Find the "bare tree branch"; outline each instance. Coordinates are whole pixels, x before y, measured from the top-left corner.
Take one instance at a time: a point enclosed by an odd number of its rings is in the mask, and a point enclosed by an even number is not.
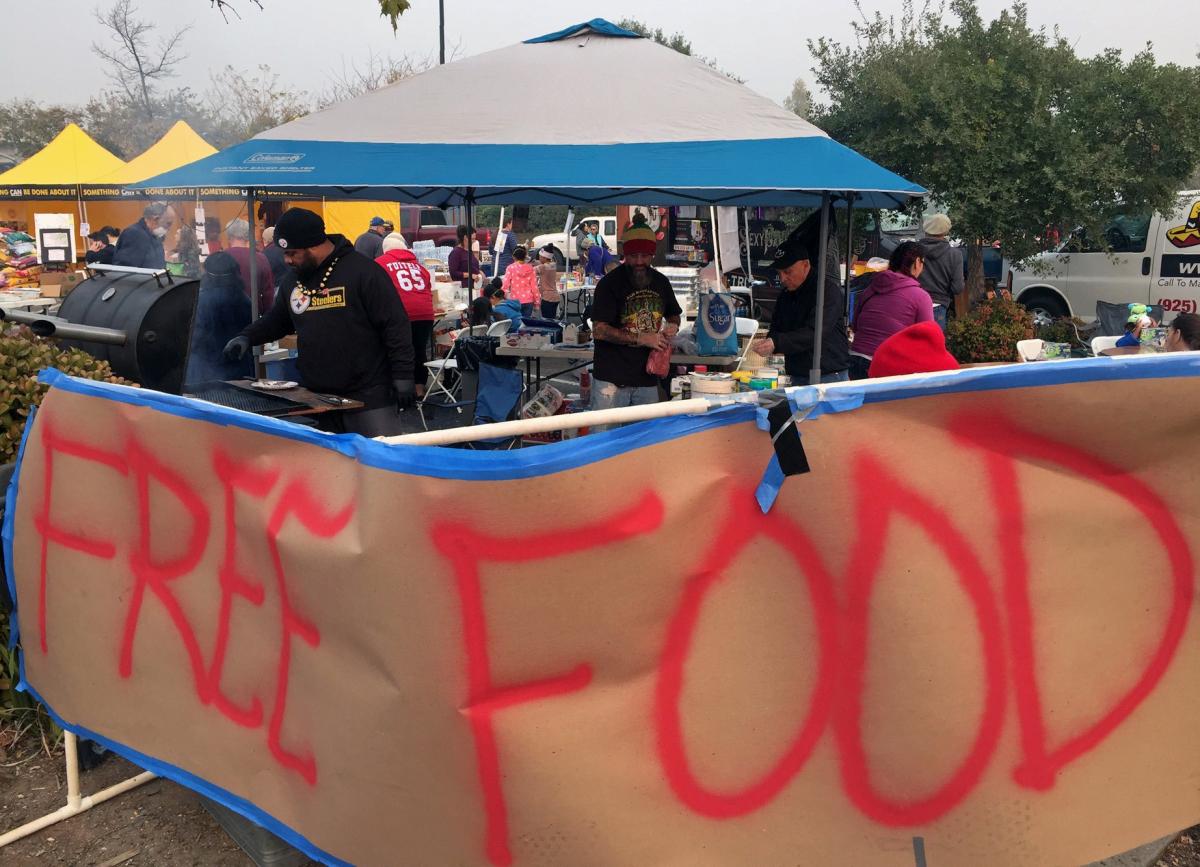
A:
[[[182,52],[182,41],[191,27],[180,28],[158,43],[157,49],[152,49],[149,42],[156,25],[138,18],[133,0],[115,0],[114,5],[106,11],[95,10],[97,22],[108,32],[109,48],[93,42],[92,51],[109,65],[106,75],[120,88],[130,102],[138,105],[147,120],[154,120],[155,90],[162,81],[173,76],[176,66],[188,56]]]
[[[398,18],[411,7],[410,0],[375,0],[380,9],[380,16],[388,19],[395,33],[398,29]],[[226,22],[229,23],[229,12],[240,20],[241,16],[235,4],[235,0],[209,0],[211,8],[218,10]],[[261,11],[264,7],[261,0],[246,0],[254,5]]]
[[[321,108],[371,92],[427,70],[433,66],[434,62],[431,56],[415,58],[407,54],[398,57],[387,57],[369,53],[363,65],[353,60],[348,68],[343,58],[341,72],[330,75],[330,83],[325,92],[321,94],[318,101]],[[451,57],[460,50],[461,45],[455,45]]]
[[[231,0],[210,0],[210,6],[218,10],[226,22],[229,22],[228,13],[233,13],[240,21],[241,15],[237,8]],[[260,0],[249,0],[261,10],[264,9]]]

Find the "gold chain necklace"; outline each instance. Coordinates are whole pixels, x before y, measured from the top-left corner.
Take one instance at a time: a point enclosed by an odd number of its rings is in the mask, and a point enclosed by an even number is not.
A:
[[[319,295],[323,297],[327,296],[327,290],[326,285],[333,271],[341,257],[339,256],[332,260],[326,269],[316,289],[310,288],[307,284],[303,284],[301,288],[302,293],[310,299]]]

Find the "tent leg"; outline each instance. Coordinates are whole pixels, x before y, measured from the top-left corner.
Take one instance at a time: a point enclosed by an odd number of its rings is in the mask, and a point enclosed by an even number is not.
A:
[[[823,331],[825,288],[827,273],[828,236],[830,221],[831,197],[829,192],[824,192],[822,196],[820,226],[820,234],[818,246],[817,282],[813,348],[813,366],[810,372],[810,385],[820,385],[822,374],[821,361],[823,346]]]
[[[474,228],[475,224],[474,217],[474,198],[469,192],[465,201],[465,224],[470,227]],[[470,257],[473,251],[468,250],[469,255],[467,268],[468,284],[468,309],[474,299],[474,279],[471,274],[470,265]]]
[[[746,248],[746,265],[747,285],[749,289],[750,297],[750,312],[752,317],[758,318],[756,311],[754,293],[753,259],[750,236],[749,211],[749,206],[742,208],[743,220]]]
[[[720,260],[718,228],[716,211],[715,207],[710,205],[710,224],[711,238],[713,246],[713,261],[716,272],[718,287],[722,282],[723,273]]]
[[[846,268],[843,287],[845,308],[847,319],[850,312],[850,287],[852,279],[852,264],[854,260],[853,245],[853,224],[855,193],[848,192],[846,217],[847,224],[846,243]]]
[[[255,192],[252,188],[247,191],[247,199],[249,235],[250,296],[252,312],[252,322],[257,320],[264,311],[260,310],[258,287],[259,283],[258,276],[256,249],[256,227]],[[253,347],[255,377],[261,379],[265,377],[265,365],[261,359],[261,348]]]

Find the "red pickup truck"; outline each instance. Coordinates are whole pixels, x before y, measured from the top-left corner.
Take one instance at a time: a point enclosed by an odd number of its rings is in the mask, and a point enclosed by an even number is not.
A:
[[[401,206],[400,211],[401,226],[396,227],[411,245],[414,241],[431,240],[438,246],[455,246],[457,242],[457,223],[450,212],[441,208],[414,206]],[[477,237],[481,251],[491,250],[491,232],[485,228],[477,228]]]

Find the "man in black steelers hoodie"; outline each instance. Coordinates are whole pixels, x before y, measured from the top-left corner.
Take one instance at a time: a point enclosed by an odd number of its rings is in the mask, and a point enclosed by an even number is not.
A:
[[[393,435],[401,431],[398,411],[415,406],[414,361],[410,322],[390,277],[382,267],[355,251],[353,245],[342,235],[327,236],[322,218],[309,210],[294,208],[283,213],[275,227],[275,239],[294,275],[280,283],[272,307],[225,346],[226,357],[242,359],[250,348],[295,333],[298,341],[298,367],[305,387],[317,392],[329,392],[365,403],[364,409],[319,414],[320,427],[335,432],[352,432],[371,437]]]

